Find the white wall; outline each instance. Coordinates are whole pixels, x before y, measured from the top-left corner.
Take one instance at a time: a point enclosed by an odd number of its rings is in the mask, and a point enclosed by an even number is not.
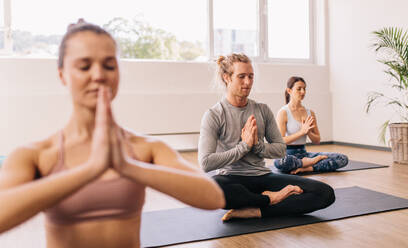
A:
[[[371,114],[365,114],[364,109],[368,91],[374,91],[390,92],[386,85],[388,78],[383,71],[384,67],[377,61],[374,51],[370,46],[373,39],[372,32],[386,26],[397,26],[408,30],[408,20],[407,16],[408,0],[329,0],[329,54],[330,86],[332,94],[333,140],[338,141],[379,146],[384,146],[377,140],[379,126],[388,118],[393,116],[391,112],[382,108],[377,108]]]
[[[152,134],[198,132],[202,115],[209,108],[219,99],[219,95],[210,88],[213,80],[213,65],[205,63],[156,62],[135,61],[121,61],[121,81],[120,92],[114,103],[115,114],[120,123],[139,132]],[[52,59],[32,59],[0,58],[0,92],[6,92],[0,99],[0,154],[7,154],[18,145],[42,138],[62,128],[69,118],[71,109],[69,96],[66,90],[59,81],[57,75],[56,61]],[[298,75],[304,77],[308,84],[308,95],[305,103],[317,113],[323,141],[328,141],[332,140],[331,96],[329,90],[329,76],[327,66],[305,65],[282,65],[258,64],[256,72],[258,76],[252,92],[252,98],[268,104],[274,113],[284,104],[283,93],[285,88],[286,80],[293,75]],[[166,136],[169,143],[180,149],[193,149],[197,147],[197,135],[186,135],[184,136]]]

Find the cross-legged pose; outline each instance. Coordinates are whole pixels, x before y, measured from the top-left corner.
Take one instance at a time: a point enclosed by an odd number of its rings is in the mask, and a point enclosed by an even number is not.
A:
[[[345,155],[337,153],[319,152],[317,153],[307,152],[305,148],[306,138],[308,137],[315,144],[320,144],[320,136],[315,113],[302,105],[302,100],[304,99],[306,91],[306,84],[304,79],[300,77],[289,78],[285,92],[286,105],[282,107],[278,113],[277,120],[278,126],[283,139],[287,145],[287,155],[280,159],[274,161],[275,167],[285,173],[296,174],[302,172],[309,172],[313,171],[320,172],[324,172],[333,171],[339,168],[346,166],[349,158]]]
[[[222,191],[214,181],[198,169],[187,162],[175,151],[160,141],[124,129],[115,121],[110,104],[118,92],[119,76],[117,49],[114,39],[104,29],[91,24],[81,23],[71,26],[63,38],[60,48],[58,64],[60,80],[69,90],[72,98],[73,112],[67,125],[59,131],[42,140],[19,147],[7,157],[0,171],[0,233],[19,225],[40,212],[44,212],[47,244],[49,248],[73,247],[77,248],[140,247],[140,225],[146,185],[195,207],[207,209],[224,208],[225,202]],[[141,116],[139,121],[146,121],[146,117]]]
[[[242,54],[232,54],[226,57],[222,56],[217,60],[217,76],[220,82],[226,89],[226,96],[204,114],[201,124],[198,155],[201,167],[207,172],[214,170],[219,172],[213,177],[223,190],[226,202],[225,209],[232,209],[223,216],[224,221],[233,218],[244,218],[265,217],[281,215],[308,213],[328,206],[334,202],[335,198],[333,189],[325,183],[301,177],[289,175],[273,174],[269,168],[265,166],[264,158],[277,158],[285,156],[286,146],[277,127],[273,114],[266,104],[259,103],[248,98],[253,84],[254,71],[249,58]]]

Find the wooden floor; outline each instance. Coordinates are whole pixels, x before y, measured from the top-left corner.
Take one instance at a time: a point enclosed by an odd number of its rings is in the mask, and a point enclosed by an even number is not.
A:
[[[257,233],[172,246],[168,247],[198,247],[202,248],[211,247],[229,247],[233,248],[260,247],[298,248],[303,247],[328,247],[332,248],[341,247],[390,247],[395,248],[408,247],[408,210],[394,211],[314,224]],[[336,173],[331,173],[309,176],[311,178],[325,182],[335,188],[354,186],[359,186],[405,198],[408,198],[408,165],[392,164],[392,156],[390,152],[379,151],[335,145],[310,146],[307,151],[316,151],[339,152],[348,155],[350,159],[388,165],[388,168],[384,168]],[[28,222],[0,236],[0,247],[10,247],[14,248],[25,247],[45,247],[45,241],[42,216],[39,215]],[[144,211],[148,211],[184,207],[185,205],[173,199],[154,190],[148,189]],[[197,153],[193,152],[181,153],[187,159],[197,166]],[[273,162],[268,159],[268,163]]]
[[[369,248],[376,247],[408,247],[408,210],[394,211],[314,224],[237,236],[200,242],[195,242],[181,245],[167,246],[171,247],[198,247],[202,248],[209,247],[232,247],[236,248],[253,247],[277,247],[281,248],[288,247],[293,248],[308,247],[328,247],[332,248],[341,247],[365,247]],[[408,165],[393,164],[391,152],[376,151],[358,148],[334,145],[308,146],[308,151],[340,152],[348,155],[350,159],[388,165],[388,168],[384,168],[336,173],[331,173],[309,176],[311,178],[325,182],[335,188],[354,186],[359,186],[405,198],[408,198]],[[197,152],[183,153],[184,157],[197,165]],[[148,200],[149,204],[145,206],[145,211],[159,209],[158,202]]]

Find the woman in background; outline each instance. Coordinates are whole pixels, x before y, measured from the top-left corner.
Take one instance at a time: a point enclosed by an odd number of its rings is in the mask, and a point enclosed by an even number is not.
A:
[[[306,93],[306,83],[304,79],[300,77],[290,77],[285,90],[285,95],[286,105],[279,110],[277,117],[277,121],[279,129],[284,141],[287,145],[287,155],[283,158],[275,160],[274,163],[275,167],[285,173],[295,174],[303,172],[326,172],[333,171],[339,168],[346,166],[348,162],[348,157],[344,154],[323,152],[315,153],[307,152],[305,148],[307,136],[315,144],[320,144],[320,134],[317,123],[315,113],[302,105],[302,101]]]

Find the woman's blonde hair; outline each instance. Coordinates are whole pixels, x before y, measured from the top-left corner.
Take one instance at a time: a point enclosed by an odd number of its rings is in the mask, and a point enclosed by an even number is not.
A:
[[[232,53],[232,54],[225,56],[219,56],[217,60],[216,61],[217,65],[216,72],[216,83],[219,84],[223,84],[225,87],[227,83],[224,79],[223,75],[226,74],[230,76],[233,74],[233,64],[237,62],[247,63],[251,63],[251,62],[250,58],[246,55],[242,53],[240,54]]]

